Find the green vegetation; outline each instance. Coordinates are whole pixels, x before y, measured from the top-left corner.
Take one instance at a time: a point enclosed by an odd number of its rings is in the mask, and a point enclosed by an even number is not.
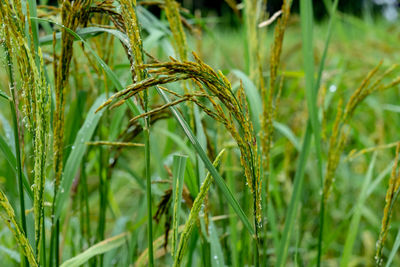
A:
[[[0,73],[0,255],[2,266],[346,266],[400,265],[400,218],[396,203],[400,190],[399,156],[400,146],[396,127],[400,126],[398,96],[400,77],[398,46],[400,28],[383,20],[361,19],[337,11],[338,0],[323,2],[329,11],[328,19],[317,25],[313,19],[313,0],[300,0],[300,14],[291,14],[292,1],[285,0],[279,13],[266,14],[266,1],[245,0],[240,10],[234,1],[226,1],[241,24],[240,29],[223,28],[212,19],[191,14],[175,1],[109,1],[65,0],[56,7],[46,5],[47,1],[0,0],[0,53],[3,64]],[[158,18],[149,11],[149,7],[162,13]]]

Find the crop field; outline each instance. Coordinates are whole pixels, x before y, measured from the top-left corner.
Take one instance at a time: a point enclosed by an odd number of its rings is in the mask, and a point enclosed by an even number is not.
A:
[[[266,0],[222,1],[229,15],[190,9],[174,0],[153,1],[125,0],[61,0],[51,6],[48,1],[20,0],[0,0],[0,266],[87,267],[192,266],[277,266],[400,266],[400,216],[398,198],[400,191],[400,66],[400,19],[390,21],[375,12],[364,12],[358,16],[338,8],[338,0],[320,1],[327,13],[323,19],[315,20],[316,0],[284,1],[277,12],[270,12]]]

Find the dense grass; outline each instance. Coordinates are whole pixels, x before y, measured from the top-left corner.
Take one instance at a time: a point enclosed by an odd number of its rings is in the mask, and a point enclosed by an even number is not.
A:
[[[377,264],[399,266],[400,227],[396,202],[400,189],[398,136],[400,72],[396,64],[400,58],[397,52],[400,28],[382,20],[357,18],[336,11],[337,1],[324,1],[330,11],[327,20],[316,24],[313,20],[312,0],[301,1],[300,14],[290,14],[291,1],[284,1],[281,14],[264,14],[264,1],[245,1],[243,10],[234,10],[243,24],[237,29],[222,27],[219,18],[204,18],[189,13],[172,0],[159,3],[123,0],[117,1],[65,1],[57,7],[37,6],[35,1],[0,0],[0,34],[2,66],[0,70],[0,216],[0,257],[2,266],[324,266],[371,266]],[[149,3],[160,9],[162,16],[156,17],[147,10]],[[264,20],[268,27],[257,27]]]

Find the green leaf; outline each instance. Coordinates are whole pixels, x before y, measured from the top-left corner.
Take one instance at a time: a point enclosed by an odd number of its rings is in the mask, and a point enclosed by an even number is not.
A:
[[[4,93],[4,92],[0,90],[0,97],[1,97],[7,100],[8,101],[10,101],[11,100],[9,96],[8,98],[8,95]]]
[[[400,230],[399,228],[397,235],[392,249],[388,258],[388,260],[386,264],[386,267],[390,267],[395,256],[400,246]]]
[[[144,178],[141,177],[135,172],[131,169],[128,162],[122,156],[118,161],[118,167],[127,172],[137,183],[143,191],[146,189],[144,182],[143,183]]]
[[[224,267],[225,265],[224,260],[224,256],[218,235],[217,230],[213,221],[211,219],[209,222],[209,230],[208,228],[209,234],[209,240],[211,248],[211,262],[213,267]]]
[[[385,104],[384,106],[383,104],[383,109],[388,111],[397,112],[395,113],[400,113],[400,106],[398,105],[389,104]]]
[[[376,152],[375,152],[372,159],[370,164],[365,178],[362,187],[360,194],[356,203],[355,204],[356,207],[349,226],[344,247],[340,264],[341,267],[349,266],[350,258],[352,254],[353,248],[355,242],[359,227],[362,213],[362,208],[365,202],[369,185],[372,179],[373,173],[374,168],[376,160]]]
[[[115,29],[111,29],[99,27],[85,27],[87,28],[77,29],[76,34],[81,38],[75,37],[75,40],[80,40],[84,39],[85,40],[89,38],[97,36],[98,34],[105,33],[109,33],[113,35],[126,45],[129,45],[129,40],[125,33],[123,33]],[[53,40],[53,35],[51,34],[39,38],[39,44],[42,45],[47,45],[52,44]],[[61,38],[61,32],[57,32],[56,35],[56,40],[60,40]]]
[[[300,197],[302,192],[302,188],[304,180],[304,174],[311,143],[312,135],[312,130],[310,120],[308,120],[305,136],[304,137],[299,159],[294,179],[293,191],[288,209],[285,217],[286,219],[282,236],[279,247],[276,266],[282,267],[285,266],[291,236],[295,222],[296,216],[298,209],[299,204],[301,200]]]
[[[138,5],[136,8],[138,17],[138,21],[140,21],[140,26],[148,32],[150,33],[155,30],[164,32],[167,36],[172,34],[168,27],[161,21],[148,10],[142,6]]]
[[[329,22],[327,35],[321,61],[319,66],[317,79],[315,85],[312,85],[315,87],[313,91],[314,95],[314,99],[312,105],[314,105],[313,112],[310,116],[312,116],[312,123],[313,127],[316,146],[317,161],[318,167],[318,173],[320,177],[321,185],[321,190],[323,190],[323,177],[322,164],[321,139],[321,133],[318,118],[317,95],[321,80],[323,70],[330,41],[332,33],[332,29],[334,24],[335,15],[338,3],[338,0],[335,0],[334,4],[330,10],[330,18]],[[321,266],[322,248],[324,226],[325,210],[324,194],[321,194],[321,198],[320,203],[321,203],[320,214],[320,224],[318,244],[317,266]],[[311,36],[311,42],[312,40],[312,27],[308,26],[307,33],[304,34],[305,39],[306,38]],[[314,73],[308,73],[306,68],[306,78],[312,74]],[[304,59],[306,58],[306,51],[303,49]],[[311,5],[311,12],[312,10],[312,3],[309,1],[309,5]],[[307,47],[307,49],[313,49],[312,45],[311,47]],[[309,22],[303,24],[311,24]],[[305,14],[306,16],[311,14]],[[304,20],[308,20],[306,17]],[[312,52],[308,56],[312,55]],[[307,79],[313,79],[311,77]]]
[[[315,90],[314,77],[314,64],[313,41],[313,5],[311,0],[304,0],[300,2],[301,17],[302,39],[303,55],[304,67],[305,71],[306,91],[306,97],[308,110],[314,137],[316,151],[317,157],[317,169],[320,180],[323,185],[322,164],[321,139],[321,135],[320,124],[318,118],[317,93],[317,90]]]
[[[300,143],[298,139],[294,134],[291,129],[287,126],[281,123],[274,121],[273,124],[274,128],[278,131],[290,141],[296,149],[300,151],[301,147]]]
[[[191,195],[193,198],[197,195],[199,191],[199,187],[200,187],[198,183],[195,171],[196,169],[192,163],[192,162],[189,158],[189,160],[187,163],[185,175],[185,181],[184,181],[189,190]]]
[[[127,233],[123,233],[123,234],[118,235],[104,240],[94,245],[83,252],[61,264],[61,267],[76,267],[80,266],[85,263],[91,258],[97,255],[99,255],[119,247],[125,243],[127,239]]]
[[[8,248],[3,246],[4,245],[0,245],[0,251],[3,252],[3,256],[4,254],[6,255],[15,261],[15,262],[20,263],[21,259],[20,260],[20,255],[18,251],[14,250]]]
[[[17,173],[17,164],[15,156],[4,138],[0,135],[0,150],[3,152],[4,156],[15,174]],[[33,193],[30,186],[29,182],[26,177],[24,172],[22,172],[23,185],[30,199],[33,200]]]
[[[89,142],[91,138],[103,113],[103,110],[96,113],[94,112],[100,104],[106,100],[105,94],[103,94],[97,98],[90,109],[82,126],[77,135],[75,140],[70,154],[67,160],[61,182],[59,192],[56,199],[55,206],[55,215],[56,219],[59,218],[65,202],[68,198],[73,181],[78,170],[80,166],[81,161],[83,157],[87,147],[86,142]]]
[[[194,105],[193,109],[194,113],[193,112],[194,116],[196,131],[196,136],[200,144],[205,151],[207,151],[207,140],[203,126],[201,119],[201,114],[197,105]],[[200,184],[202,183],[205,178],[206,174],[206,170],[204,164],[201,160],[197,154],[196,158],[197,168],[197,176]]]
[[[176,250],[177,246],[178,234],[179,218],[181,206],[183,186],[187,157],[180,155],[174,155],[173,160],[173,168],[172,166],[173,174],[173,188],[172,186],[173,192],[173,223],[172,225],[173,229],[171,255],[175,255]]]
[[[232,70],[232,73],[236,75],[238,78],[242,80],[243,85],[249,105],[251,113],[253,125],[256,132],[259,132],[260,128],[260,119],[259,119],[262,114],[262,105],[261,98],[256,86],[254,84],[251,80],[246,74],[239,70],[235,69],[236,70]]]
[[[184,154],[188,155],[191,161],[194,161],[195,159],[195,153],[190,149],[190,145],[185,142],[186,140],[184,139],[179,135],[166,129],[160,128],[155,128],[152,132],[156,134],[160,134],[163,136],[168,137],[174,144],[178,148],[182,150]]]

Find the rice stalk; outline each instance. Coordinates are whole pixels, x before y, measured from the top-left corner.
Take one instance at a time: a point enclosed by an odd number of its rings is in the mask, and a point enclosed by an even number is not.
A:
[[[350,152],[347,157],[346,159],[348,160],[352,160],[364,154],[372,152],[386,149],[396,147],[398,144],[398,142],[392,142],[394,143],[385,144],[371,147],[362,149],[358,151],[355,149],[351,151]]]
[[[335,121],[329,141],[328,157],[324,181],[323,194],[325,203],[327,202],[334,179],[335,173],[340,161],[340,155],[344,148],[348,135],[348,131],[347,127],[358,105],[368,96],[375,92],[386,90],[400,84],[400,78],[396,78],[386,84],[382,84],[382,80],[394,72],[398,65],[393,65],[385,71],[372,82],[372,78],[376,75],[382,63],[381,61],[376,67],[369,72],[360,85],[351,96],[344,108],[342,108],[342,101],[339,102],[338,110]]]
[[[384,245],[387,238],[391,218],[395,202],[397,200],[400,190],[400,175],[398,163],[399,163],[400,143],[397,143],[395,160],[393,165],[391,175],[389,179],[388,189],[387,190],[385,200],[385,205],[382,219],[381,228],[377,245],[375,259],[378,266],[381,266],[383,262],[382,255]]]
[[[32,133],[35,129],[35,121],[33,116],[36,114],[35,91],[35,76],[31,74],[33,65],[31,61],[35,56],[25,37],[25,17],[21,9],[21,3],[18,1],[2,1],[0,6],[1,10],[0,21],[3,26],[1,30],[11,59],[15,59],[16,67],[18,70],[22,81],[20,97],[23,102],[24,121],[27,128]]]
[[[29,243],[29,242],[24,233],[20,228],[20,227],[16,221],[14,211],[12,207],[4,193],[0,189],[0,216],[4,221],[10,230],[13,234],[17,242],[23,253],[26,257],[29,263],[33,267],[38,266],[37,262],[35,258],[33,250]]]
[[[117,93],[112,96],[96,110],[100,110],[109,105],[117,99],[121,100],[125,100],[140,92],[144,91],[153,86],[183,80],[192,79],[201,89],[206,94],[208,89],[211,94],[208,98],[213,106],[214,110],[205,109],[206,113],[210,112],[218,114],[220,123],[222,122],[237,143],[241,152],[241,162],[245,170],[246,183],[254,194],[256,203],[255,215],[259,223],[261,220],[261,213],[260,190],[261,183],[258,165],[259,165],[259,159],[256,139],[254,135],[253,127],[248,115],[248,110],[242,86],[238,91],[238,96],[234,96],[229,80],[220,72],[216,72],[210,67],[200,60],[194,52],[193,54],[196,62],[171,60],[172,62],[145,64],[140,67],[149,69],[149,74],[154,74],[155,76],[129,86],[124,90]],[[224,115],[224,112],[221,106],[212,100],[213,97],[218,98],[229,112],[229,116]],[[235,125],[232,115],[237,122],[238,126]]]
[[[270,65],[270,76],[268,93],[265,87],[263,81],[261,83],[260,91],[262,99],[262,106],[261,129],[260,143],[262,150],[262,165],[265,178],[266,176],[265,183],[266,200],[268,203],[269,195],[270,155],[273,133],[273,122],[278,110],[280,94],[283,86],[283,77],[281,80],[277,95],[274,101],[277,76],[277,72],[280,65],[280,60],[284,35],[288,19],[289,19],[291,2],[284,0],[282,6],[282,16],[278,20],[274,32],[274,41],[271,48]],[[263,73],[261,69],[259,73]],[[261,68],[261,63],[258,67]],[[263,80],[262,76],[260,79]]]
[[[174,42],[173,42],[175,50],[177,55],[180,60],[187,60],[187,43],[186,38],[180,16],[179,11],[179,5],[176,1],[172,0],[165,0],[165,10],[166,14],[173,36]]]
[[[67,92],[68,80],[70,69],[71,61],[73,54],[73,43],[75,38],[65,29],[67,28],[75,32],[79,25],[85,24],[88,19],[88,11],[92,1],[90,0],[75,0],[77,1],[64,0],[61,9],[61,18],[63,27],[61,30],[61,53],[55,71],[55,95],[56,97],[55,112],[53,120],[54,135],[53,148],[53,156],[55,177],[54,198],[56,198],[57,193],[60,183],[63,166],[63,149],[64,127],[64,120],[65,100]]]
[[[260,52],[262,37],[259,31],[258,25],[260,22],[265,20],[265,14],[267,0],[245,0],[244,3],[244,14],[246,35],[245,42],[246,47],[247,67],[247,72],[251,80],[259,82],[262,77],[262,73],[259,72],[259,67],[262,61],[262,56],[260,56]]]
[[[33,203],[35,226],[35,243],[37,250],[38,264],[45,260],[45,256],[39,259],[40,252],[45,252],[45,236],[43,231],[44,227],[44,193],[46,157],[49,142],[50,114],[50,89],[44,77],[44,66],[42,53],[39,48],[38,55],[35,55],[33,41],[33,37],[29,18],[28,21],[30,38],[26,38],[22,27],[24,23],[12,23],[11,18],[18,17],[24,18],[23,14],[15,16],[15,5],[19,10],[18,5],[9,3],[1,6],[1,10],[4,16],[0,16],[0,22],[8,26],[5,34],[7,37],[8,51],[11,51],[10,56],[16,58],[17,66],[20,75],[24,80],[30,82],[24,84],[22,88],[22,98],[24,102],[25,112],[33,112],[27,115],[28,118],[27,127],[32,134],[34,150],[34,174],[33,183],[34,199]],[[36,64],[35,58],[40,59],[40,70]],[[42,240],[42,247],[40,247],[40,240]],[[30,45],[28,39],[31,40]]]
[[[18,110],[18,97],[16,89],[16,82],[14,78],[14,67],[12,59],[14,50],[12,48],[15,43],[12,43],[13,40],[10,35],[11,27],[16,27],[17,23],[21,21],[19,17],[18,18],[16,23],[14,24],[9,21],[12,8],[9,2],[2,1],[0,4],[0,21],[2,26],[0,29],[0,36],[3,40],[3,46],[5,50],[7,66],[7,72],[9,80],[9,86],[11,95],[10,106],[11,114],[12,114],[15,150],[16,166],[16,170],[19,195],[21,222],[21,234],[27,237],[27,228],[25,210],[25,202],[23,184],[23,168],[21,156],[21,147],[23,147],[23,142],[21,145],[20,140],[23,140],[22,133],[22,127],[20,127],[20,119],[17,112]],[[25,256],[24,260],[26,265],[28,263],[28,258]],[[17,12],[17,16],[20,16],[23,12]],[[16,48],[21,47],[17,45]]]
[[[34,199],[34,204],[36,236],[36,246],[39,252],[43,249],[43,253],[46,249],[45,244],[45,236],[43,231],[44,227],[44,192],[46,172],[45,174],[46,166],[46,157],[49,146],[50,118],[50,88],[47,84],[43,74],[40,80],[36,80],[36,97],[35,101],[37,106],[35,117],[36,125],[34,144],[34,189],[35,198]],[[39,57],[41,61],[41,73],[44,73],[44,66],[41,51],[39,48]],[[40,238],[42,238],[43,245],[40,250],[39,247]],[[47,260],[43,257],[39,262]]]
[[[149,69],[149,73],[155,76],[130,86],[126,89],[117,93],[112,96],[97,109],[99,110],[109,105],[115,100],[123,101],[143,91],[147,91],[148,87],[176,81],[191,79],[200,89],[204,93],[210,94],[208,98],[214,110],[206,108],[202,110],[221,121],[230,133],[238,145],[241,152],[241,162],[245,170],[246,184],[250,187],[253,197],[253,206],[255,226],[256,232],[254,240],[256,244],[256,251],[258,251],[258,229],[261,225],[261,198],[260,159],[258,152],[257,141],[254,132],[248,109],[243,87],[239,88],[237,97],[233,93],[230,83],[224,75],[220,72],[216,72],[211,68],[200,60],[197,55],[193,53],[196,62],[182,61],[182,62],[172,59],[173,62],[145,64],[140,68]],[[216,103],[212,97],[217,97],[228,111],[229,115],[225,116],[222,106]],[[194,101],[199,107],[205,107],[198,101]],[[256,264],[259,257],[257,252],[255,255]],[[233,118],[237,121],[237,127],[233,119]]]

